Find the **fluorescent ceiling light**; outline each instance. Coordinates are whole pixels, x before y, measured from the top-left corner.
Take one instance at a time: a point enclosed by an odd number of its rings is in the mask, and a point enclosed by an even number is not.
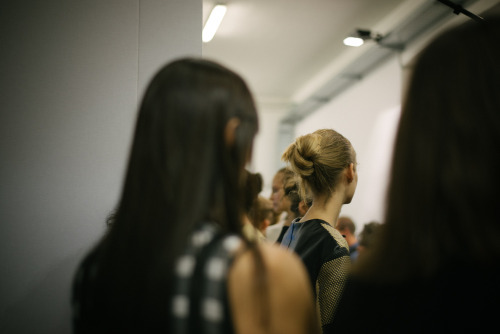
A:
[[[364,44],[364,40],[362,38],[356,37],[348,37],[343,40],[343,43],[348,46],[358,47]]]
[[[227,9],[227,5],[217,4],[212,10],[207,20],[203,29],[202,36],[202,41],[206,43],[212,40],[225,14]]]

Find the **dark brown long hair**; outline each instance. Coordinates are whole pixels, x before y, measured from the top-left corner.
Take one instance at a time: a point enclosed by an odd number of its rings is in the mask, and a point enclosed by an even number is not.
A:
[[[498,192],[500,188],[500,160],[498,156],[500,149],[500,19],[488,17],[486,25],[471,21],[443,33],[426,47],[416,62],[403,106],[395,147],[387,204],[385,226],[376,251],[359,264],[357,271],[358,275],[386,280],[430,276],[445,265],[459,261],[482,266],[496,264],[500,259],[500,211],[498,207]]]
[[[164,320],[173,264],[191,231],[202,221],[209,220],[218,223],[223,231],[241,234],[241,219],[243,207],[243,177],[244,167],[251,155],[253,140],[258,128],[258,123],[255,105],[249,89],[241,77],[224,67],[212,61],[196,59],[179,59],[168,64],[155,75],[145,93],[139,111],[121,198],[110,230],[93,251],[98,267],[96,282],[95,298],[107,312],[106,316],[110,323],[133,319],[140,325],[158,326],[159,319]],[[225,141],[225,126],[232,117],[239,120],[233,145]]]

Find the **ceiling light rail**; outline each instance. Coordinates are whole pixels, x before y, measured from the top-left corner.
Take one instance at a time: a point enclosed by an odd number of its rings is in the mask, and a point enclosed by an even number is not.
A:
[[[358,47],[362,45],[367,41],[373,41],[380,46],[397,51],[402,51],[404,48],[404,43],[386,42],[388,35],[384,36],[380,33],[374,32],[368,29],[356,29],[354,33],[350,34],[348,37],[343,40],[344,45],[355,47]]]
[[[480,16],[473,13],[465,9],[459,4],[446,0],[436,0],[452,8],[454,13],[457,15],[461,14],[461,13],[478,22],[484,23],[486,20]]]
[[[445,20],[449,18],[450,11],[441,3],[448,5],[446,0],[439,0],[437,1],[425,1],[418,11],[413,13],[407,20],[395,27],[388,33],[384,35],[372,31],[367,29],[357,29],[356,32],[358,36],[360,35],[375,42],[365,46],[368,47],[364,53],[354,60],[340,72],[328,80],[307,98],[301,102],[294,105],[281,121],[284,124],[295,124],[311,114],[333,99],[376,68],[396,53],[403,51],[406,45]],[[456,0],[453,8],[455,13],[471,13],[463,9],[462,5],[473,3],[478,0]]]

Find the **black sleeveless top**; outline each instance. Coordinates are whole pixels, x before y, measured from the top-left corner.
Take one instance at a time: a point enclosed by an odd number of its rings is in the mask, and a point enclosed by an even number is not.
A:
[[[227,277],[229,269],[234,259],[235,254],[241,243],[241,239],[235,235],[221,233],[216,223],[204,223],[191,234],[183,253],[178,257],[174,272],[174,276],[170,299],[165,301],[166,308],[164,314],[164,320],[154,319],[143,327],[157,327],[151,323],[169,323],[168,333],[190,334],[195,333],[207,334],[218,333],[234,333],[228,297]],[[113,317],[103,304],[98,302],[95,294],[99,293],[95,279],[97,267],[96,255],[92,253],[83,260],[78,270],[73,283],[72,307],[73,313],[73,333],[114,333],[118,327],[121,333],[134,332],[141,329],[133,319],[126,319]],[[128,296],[122,296],[125,301]]]
[[[281,246],[292,250],[299,255],[305,266],[309,276],[312,290],[314,294],[320,315],[322,328],[324,333],[334,321],[338,307],[339,302],[346,284],[351,264],[349,254],[348,245],[344,237],[333,227],[325,221],[318,219],[313,219],[302,222],[299,222],[300,218],[296,218],[283,237]]]

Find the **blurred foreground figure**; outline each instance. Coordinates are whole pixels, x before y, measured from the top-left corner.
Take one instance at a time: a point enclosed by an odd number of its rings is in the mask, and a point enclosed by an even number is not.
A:
[[[485,24],[470,21],[441,34],[422,51],[415,65],[404,103],[396,141],[385,222],[379,238],[372,251],[359,258],[340,305],[334,333],[459,333],[484,332],[497,326],[497,318],[500,311],[500,211],[498,207],[498,194],[500,187],[500,27],[500,19],[487,17]]]
[[[73,326],[76,333],[317,333],[318,326],[305,269],[298,258],[275,246],[257,243],[244,237],[242,231],[244,213],[246,174],[244,166],[249,162],[254,137],[258,127],[257,116],[252,96],[245,83],[237,74],[214,62],[196,59],[180,59],[165,66],[154,77],[148,87],[140,107],[121,198],[112,224],[108,232],[83,260],[75,277],[73,292]]]

